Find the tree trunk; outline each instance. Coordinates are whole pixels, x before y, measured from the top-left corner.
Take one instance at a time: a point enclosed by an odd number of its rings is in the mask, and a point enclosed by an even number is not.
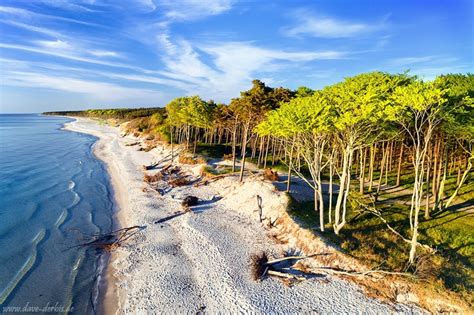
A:
[[[244,131],[242,143],[242,156],[241,167],[240,171],[239,182],[242,182],[243,180],[244,170],[245,166],[247,141],[248,132],[250,127],[250,122],[249,120],[244,128]]]
[[[191,129],[189,124],[187,127],[186,147],[186,151],[187,150],[189,149],[190,135]]]
[[[424,217],[427,221],[430,217],[430,172],[431,164],[430,157],[428,157],[427,169],[426,182],[426,205],[425,210]]]
[[[171,151],[171,161],[173,164],[174,160],[174,154],[173,137],[173,127],[170,127],[170,135]]]
[[[272,154],[272,166],[274,166],[275,160],[275,155],[276,143],[275,139],[272,139],[272,152],[271,150]]]
[[[375,195],[375,202],[376,200],[377,202],[380,191],[382,183],[382,180],[384,172],[387,156],[387,154],[388,142],[385,148],[383,142],[382,145],[382,149],[381,147],[382,153],[382,159],[380,165],[380,172],[379,177],[376,194]]]
[[[435,143],[433,169],[433,177],[432,190],[432,194],[436,199],[437,193],[437,179],[436,181],[437,175],[437,171],[439,152],[439,141],[436,140]]]
[[[263,167],[266,168],[268,156],[268,153],[270,141],[270,136],[268,136],[266,141],[266,145],[264,157],[264,163]],[[265,142],[264,143],[265,145]]]
[[[289,160],[288,176],[286,192],[290,192],[291,184],[291,173],[293,165],[293,153],[295,142],[295,137],[297,136],[294,136],[293,139],[290,151]]]
[[[259,152],[257,163],[257,168],[260,168],[261,160],[262,162],[263,150],[264,142],[262,141],[260,141]],[[261,139],[263,140],[263,136]]]
[[[232,133],[232,172],[235,172],[236,162],[236,140],[237,128],[234,128],[233,132]]]
[[[416,153],[414,166],[415,170],[415,181],[413,189],[413,194],[414,198],[413,210],[411,214],[413,217],[412,222],[413,220],[412,238],[411,243],[411,247],[409,255],[409,261],[411,264],[414,263],[415,259],[417,243],[419,218],[419,214],[421,203],[422,190],[423,166],[423,161],[421,155],[421,149],[419,144],[415,144],[416,148],[415,147]]]
[[[197,128],[195,128],[194,140],[193,155],[197,154],[196,153],[196,149],[198,140],[198,133],[199,129]]]
[[[401,142],[399,156],[397,172],[396,187],[400,186],[401,172],[403,156],[403,152],[404,146],[403,142]]]
[[[387,171],[392,171],[393,165],[392,161],[394,148],[394,143],[392,140],[390,143],[390,148],[389,159],[388,164]]]
[[[439,139],[439,146],[438,155],[439,160],[437,168],[437,173],[434,172],[434,177],[436,177],[436,181],[433,181],[433,185],[436,185],[435,189],[434,198],[435,198],[433,207],[433,211],[436,211],[438,208],[440,200],[440,194],[439,194],[441,186],[442,171],[443,167],[442,168],[443,162],[443,158],[440,153],[441,153],[441,142]]]
[[[369,184],[368,191],[369,193],[372,192],[373,186],[373,174],[374,166],[375,152],[377,145],[375,144],[370,147],[370,151],[369,170]]]
[[[388,184],[388,176],[390,163],[389,162],[391,159],[391,153],[392,149],[391,146],[392,144],[390,142],[390,146],[388,143],[387,146],[387,150],[386,148],[387,153],[386,157],[385,174],[385,186],[389,185]]]
[[[333,160],[334,156],[332,153],[331,158],[331,160],[329,164],[329,193],[329,207],[328,211],[329,223],[332,223],[332,213],[333,193],[333,175],[334,171],[333,167]]]
[[[451,204],[459,192],[459,191],[466,179],[473,166],[473,164],[472,162],[474,158],[474,154],[473,153],[469,159],[468,157],[468,163],[467,167],[454,192],[450,197],[446,203],[444,207],[444,209],[448,208]]]
[[[362,157],[360,160],[360,176],[359,180],[360,180],[359,186],[359,190],[360,194],[364,194],[365,176],[365,167],[366,161],[367,149],[365,148],[362,155],[362,149],[360,149],[360,156]]]
[[[338,196],[334,212],[335,218],[333,227],[336,235],[338,235],[343,226],[345,225],[346,221],[347,200],[350,184],[350,164],[351,162],[353,149],[348,146],[344,149],[343,156],[342,173],[340,179],[340,184]],[[343,211],[341,219],[341,206]]]
[[[443,207],[442,205],[444,197],[445,197],[444,190],[447,175],[448,161],[448,149],[446,146],[445,153],[444,166],[443,171],[443,175],[440,184],[440,186],[438,194],[438,202],[437,209],[442,209]],[[441,203],[441,207],[440,205]]]

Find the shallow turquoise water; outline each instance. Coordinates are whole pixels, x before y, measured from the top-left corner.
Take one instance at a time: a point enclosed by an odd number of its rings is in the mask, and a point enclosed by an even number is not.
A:
[[[104,259],[93,249],[86,249],[82,247],[71,247],[80,243],[84,236],[111,230],[113,206],[111,200],[108,176],[101,162],[94,158],[91,148],[96,139],[92,136],[60,130],[63,124],[69,120],[65,118],[34,115],[0,115],[0,306],[0,314],[4,306],[29,307],[57,306],[66,308],[73,307],[73,313],[90,313],[97,298],[97,281]]]

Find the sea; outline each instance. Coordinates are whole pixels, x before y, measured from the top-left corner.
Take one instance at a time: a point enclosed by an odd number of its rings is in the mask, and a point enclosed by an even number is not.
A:
[[[35,114],[0,114],[0,313],[62,313],[85,314],[95,313],[100,300],[103,275],[108,257],[101,250],[82,245],[94,235],[112,231],[114,205],[112,200],[110,180],[103,164],[93,156],[92,148],[97,138],[89,135],[63,130],[63,125],[72,119]]]

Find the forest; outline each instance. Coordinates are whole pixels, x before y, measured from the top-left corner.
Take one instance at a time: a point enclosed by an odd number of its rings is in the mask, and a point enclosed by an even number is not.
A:
[[[439,266],[437,277],[442,279],[444,286],[465,296],[474,288],[472,271],[474,250],[473,222],[472,218],[474,193],[473,169],[474,157],[474,74],[455,74],[441,75],[431,81],[424,81],[407,73],[396,74],[372,72],[349,77],[338,83],[316,90],[304,87],[293,90],[281,87],[273,88],[258,80],[254,80],[251,88],[225,104],[206,101],[197,96],[177,97],[163,108],[139,109],[92,110],[65,113],[69,115],[128,121],[129,130],[148,135],[167,142],[173,147],[177,145],[184,146],[190,153],[215,152],[232,160],[232,168],[228,172],[238,172],[242,182],[247,163],[251,162],[262,168],[274,168],[287,175],[286,187],[288,192],[292,189],[292,176],[298,176],[314,190],[314,202],[302,204],[295,203],[290,211],[330,239],[334,240],[346,251],[356,256],[378,255],[378,261],[393,269],[417,271],[424,256],[441,252],[442,261],[430,259],[430,263]],[[45,114],[65,114],[64,111]]]

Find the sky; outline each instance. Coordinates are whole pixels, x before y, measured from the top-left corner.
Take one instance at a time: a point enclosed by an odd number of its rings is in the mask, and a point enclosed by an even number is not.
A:
[[[226,103],[250,87],[252,79],[259,79],[273,87],[282,86],[295,89],[301,85],[316,89],[341,81],[345,77],[376,70],[394,73],[408,71],[429,81],[440,74],[473,72],[473,0],[272,0],[1,0],[0,5],[0,112],[35,112],[100,108],[165,106],[172,98],[185,95],[200,95],[203,99]]]

